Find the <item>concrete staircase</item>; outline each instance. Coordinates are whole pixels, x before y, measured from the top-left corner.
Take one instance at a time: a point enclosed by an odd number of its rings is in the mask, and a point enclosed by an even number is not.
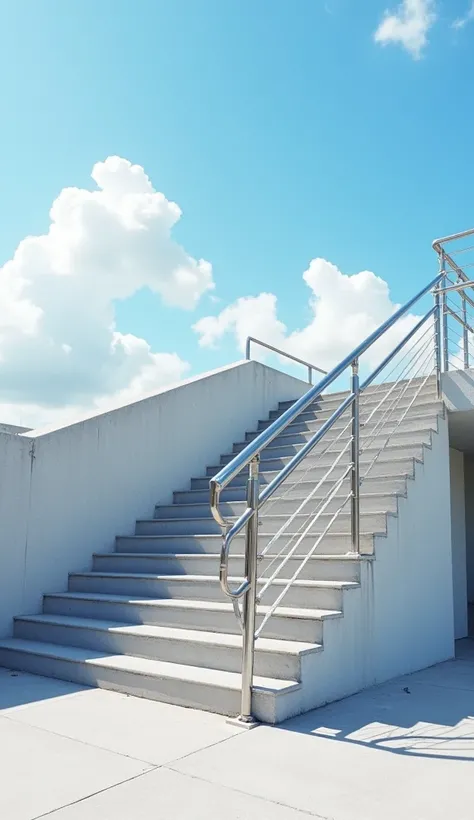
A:
[[[44,594],[43,613],[15,618],[13,638],[0,642],[0,666],[21,670],[226,714],[238,714],[240,694],[241,634],[230,600],[222,594],[218,579],[221,533],[209,513],[208,482],[220,467],[212,464],[202,477],[192,478],[189,489],[175,491],[172,505],[156,506],[153,518],[137,521],[135,535],[118,535],[114,553],[94,554],[90,572],[71,572],[67,592]],[[337,620],[339,636],[348,630],[346,641],[349,646],[353,624],[344,622],[345,609],[363,606],[362,567],[375,559],[376,545],[386,534],[388,517],[397,516],[400,496],[405,498],[415,476],[415,467],[432,443],[444,406],[435,399],[434,382],[429,381],[406,412],[419,386],[415,381],[401,398],[402,384],[391,395],[400,398],[396,411],[375,438],[370,437],[379,416],[367,419],[388,386],[369,388],[361,397],[361,421],[364,425],[361,440],[361,472],[384,447],[361,489],[361,557],[351,554],[349,510],[342,512],[266,627],[256,644],[254,710],[257,717],[272,724],[338,695],[328,684],[337,646],[327,655],[332,634],[327,626]],[[260,544],[264,546],[325,473],[348,438],[348,432],[327,453],[328,442],[336,439],[349,418],[345,414],[298,469],[261,515]],[[265,450],[260,466],[260,483],[267,484],[339,405],[344,394],[329,394],[314,403]],[[347,483],[304,539],[297,555],[288,562],[286,575],[289,579],[349,489]],[[239,515],[245,507],[245,473],[240,474],[222,494],[222,511],[228,516]],[[222,466],[291,404],[284,402],[243,441],[235,444],[232,453],[221,457]],[[236,581],[244,573],[243,538],[236,540],[230,566]],[[318,497],[324,498],[349,461],[347,453],[321,488]],[[276,581],[258,612],[260,621],[286,581]],[[325,677],[324,694],[318,695],[318,673]],[[297,515],[292,532],[298,530],[301,520]],[[265,562],[260,563],[260,576],[265,576]]]

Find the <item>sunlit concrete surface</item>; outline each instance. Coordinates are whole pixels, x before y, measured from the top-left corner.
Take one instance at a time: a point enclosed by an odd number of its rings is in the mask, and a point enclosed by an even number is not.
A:
[[[474,794],[474,641],[459,642],[456,660],[396,680],[274,727],[262,726],[248,733],[228,724],[223,717],[0,669],[0,817],[6,820],[31,820],[42,817],[64,820],[155,820],[175,817],[184,820],[303,820],[304,816],[341,820],[473,820]]]

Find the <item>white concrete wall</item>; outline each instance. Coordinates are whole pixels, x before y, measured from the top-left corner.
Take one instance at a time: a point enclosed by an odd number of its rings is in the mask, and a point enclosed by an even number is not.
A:
[[[17,434],[28,432],[32,428],[22,427],[17,425],[13,425],[5,423],[0,423],[0,433],[4,433]]]
[[[363,562],[360,588],[344,594],[344,618],[326,621],[324,625],[324,650],[321,654],[304,656],[302,660],[303,687],[294,699],[293,710],[295,714],[341,698],[399,675],[412,672],[451,658],[454,654],[454,630],[448,429],[446,419],[439,419],[439,435],[433,435],[432,449],[425,448],[424,462],[416,465],[415,479],[407,482],[407,498],[400,499],[398,516],[389,516],[387,536],[375,538],[375,559]]]
[[[466,551],[466,520],[465,497],[464,454],[457,450],[450,448],[451,522],[451,531],[453,578],[454,627],[456,640],[468,635],[467,609],[467,574]]]
[[[407,497],[400,499],[398,517],[389,517],[387,539],[377,539],[373,578],[374,676],[377,681],[387,680],[403,672],[411,672],[454,656],[454,626],[450,496],[449,449],[447,420],[439,419],[439,433],[432,436],[432,449],[425,448],[424,462],[416,465],[414,481],[408,482]]]
[[[466,521],[466,554],[467,576],[467,594],[469,603],[474,603],[474,457],[470,454],[465,453],[465,499]]]
[[[255,362],[242,362],[184,382],[141,401],[61,428],[15,436],[0,433],[0,587],[0,636],[10,634],[12,616],[40,610],[42,593],[66,590],[68,572],[88,569],[93,551],[113,550],[115,535],[133,533],[136,518],[152,516],[155,503],[171,502],[173,490],[187,488],[191,477],[203,475],[207,465],[218,464],[220,454],[230,450],[233,442],[239,440],[283,400],[298,398],[309,388],[306,383]]]
[[[473,409],[474,405],[474,369],[462,370],[451,371],[442,374],[441,381],[443,397],[448,411],[468,411]]]

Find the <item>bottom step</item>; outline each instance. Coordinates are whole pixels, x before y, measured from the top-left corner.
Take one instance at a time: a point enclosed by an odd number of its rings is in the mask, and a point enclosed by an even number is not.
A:
[[[92,650],[17,639],[0,641],[0,666],[30,673],[113,690],[141,697],[228,715],[235,715],[239,713],[241,677],[239,673],[228,672],[121,655],[106,655]],[[290,715],[297,713],[301,685],[297,682],[259,677],[254,677],[253,713],[257,719],[266,723],[277,723]]]

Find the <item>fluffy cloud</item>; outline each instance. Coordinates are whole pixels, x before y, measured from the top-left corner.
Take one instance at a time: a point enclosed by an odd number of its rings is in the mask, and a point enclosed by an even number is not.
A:
[[[94,166],[91,176],[97,186],[95,190],[68,188],[61,191],[50,210],[50,226],[46,235],[26,237],[0,271],[0,400],[9,411],[21,405],[25,424],[34,423],[39,408],[51,407],[51,418],[56,414],[55,408],[73,407],[90,408],[133,399],[146,392],[182,378],[189,366],[174,353],[155,353],[144,339],[120,333],[115,325],[114,302],[126,299],[145,286],[160,295],[166,304],[192,310],[203,294],[213,289],[212,268],[208,262],[194,259],[172,239],[171,232],[181,215],[179,207],[154,189],[143,168],[119,157],[110,157]]]
[[[428,32],[436,20],[435,5],[435,0],[404,0],[395,12],[386,11],[385,15],[374,36],[375,42],[386,45],[391,43],[401,45],[410,53],[414,59],[419,59],[426,44]]]
[[[474,21],[474,0],[471,3],[471,5],[464,16],[455,20],[451,26],[456,29],[461,29],[465,27],[470,22]]]
[[[321,258],[313,259],[303,278],[311,291],[310,304],[313,317],[306,327],[290,332],[277,316],[277,297],[270,293],[241,298],[217,315],[204,317],[193,326],[199,337],[199,344],[204,347],[214,347],[228,333],[234,334],[239,347],[243,352],[247,336],[252,335],[327,370],[331,369],[391,315],[399,307],[391,301],[388,284],[369,270],[351,276],[343,274],[335,265]],[[364,360],[364,366],[373,368],[393,349],[395,345],[416,323],[420,317],[408,313],[376,344],[368,352]]]

